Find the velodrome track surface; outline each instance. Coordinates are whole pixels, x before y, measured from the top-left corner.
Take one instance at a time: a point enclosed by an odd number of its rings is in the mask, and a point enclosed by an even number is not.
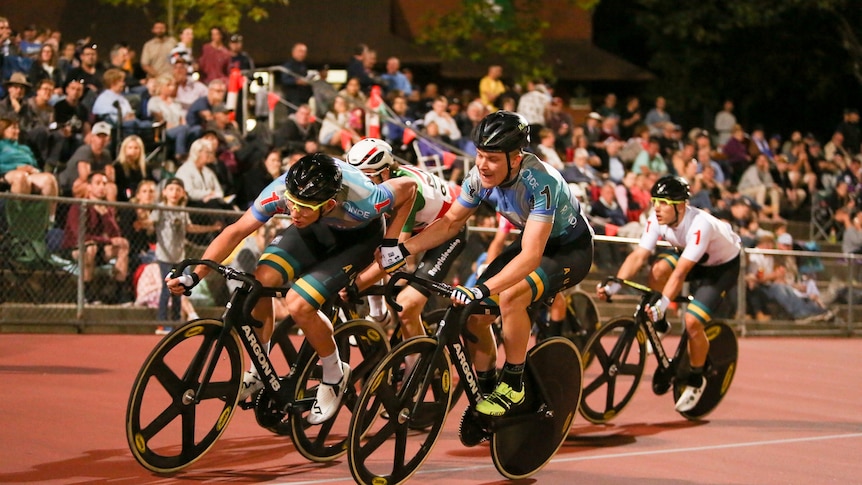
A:
[[[608,426],[595,426],[577,416],[565,445],[542,471],[521,483],[646,484],[777,484],[862,483],[862,367],[859,356],[862,346],[859,339],[781,338],[741,338],[740,358],[734,383],[722,405],[703,422],[689,422],[674,412],[670,395],[656,396],[649,390],[652,361],[632,403]],[[0,347],[0,483],[76,484],[81,483],[150,484],[223,482],[335,484],[352,483],[346,458],[326,464],[310,463],[295,451],[288,437],[278,437],[257,426],[251,412],[237,412],[224,435],[207,455],[184,471],[170,477],[156,476],[133,461],[124,437],[125,408],[132,382],[141,363],[160,337],[144,335],[93,335],[1,334]],[[487,446],[464,448],[457,439],[457,428],[464,405],[461,401],[450,416],[436,448],[410,483],[485,484],[506,482],[492,465]],[[674,338],[665,341],[675,347]]]

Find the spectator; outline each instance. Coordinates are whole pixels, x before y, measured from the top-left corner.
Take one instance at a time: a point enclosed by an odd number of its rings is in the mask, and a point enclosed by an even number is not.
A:
[[[189,127],[186,123],[184,111],[180,103],[176,100],[177,86],[175,79],[170,75],[161,76],[156,80],[157,86],[157,96],[151,97],[148,102],[147,110],[155,122],[164,122],[165,133],[169,141],[173,141],[173,156],[180,161],[184,161],[188,153],[188,147]]]
[[[143,130],[152,127],[152,121],[138,119],[135,111],[128,100],[123,94],[126,87],[126,75],[121,69],[111,68],[104,73],[104,83],[106,88],[97,98],[91,111],[97,118],[115,125],[121,125],[123,132],[135,134],[139,133]]]
[[[135,77],[129,62],[130,58],[130,52],[128,46],[121,44],[115,44],[111,49],[109,53],[109,62],[106,69],[118,69],[124,73],[125,77],[125,85],[127,93],[141,94],[146,88],[139,79]]]
[[[16,72],[12,74],[9,80],[2,82],[7,92],[6,98],[0,100],[0,116],[7,117],[13,116],[21,121],[23,119],[28,120],[34,116],[29,113],[29,107],[26,103],[25,99],[27,92],[32,86],[27,80],[25,74]],[[25,141],[27,137],[22,137]]]
[[[216,162],[216,149],[210,141],[202,138],[193,142],[189,154],[189,158],[177,170],[176,177],[182,180],[188,196],[188,206],[211,209],[233,210],[232,204],[226,203],[224,190],[215,172],[209,166]],[[203,225],[211,225],[220,220],[224,221],[223,217],[204,215],[199,216],[192,214],[192,222]],[[207,243],[209,238],[196,237],[195,241],[201,243]]]
[[[771,149],[769,142],[766,138],[763,127],[756,125],[751,134],[749,146],[749,152],[753,158],[756,158],[758,154],[765,154],[771,163],[774,158],[774,154]]]
[[[297,107],[296,112],[288,117],[287,122],[278,129],[274,135],[274,145],[283,151],[289,152],[302,151],[306,153],[314,153],[319,151],[319,138],[321,126],[320,122],[314,119],[311,112],[311,107],[307,104],[302,104]],[[253,193],[253,195],[259,194],[259,190]]]
[[[138,185],[145,180],[155,180],[147,169],[146,154],[143,140],[138,135],[128,135],[122,142],[118,151],[117,159],[113,164],[114,179],[117,189],[117,201],[129,201],[137,191]]]
[[[600,174],[589,163],[589,152],[583,148],[577,148],[574,152],[574,161],[565,164],[565,169],[561,172],[566,182],[581,185],[588,198],[591,199],[595,188],[596,193],[602,180]]]
[[[79,226],[82,204],[72,204],[67,215],[62,246],[70,255],[72,260],[79,260],[79,251],[84,250],[81,276],[84,283],[87,303],[95,303],[100,300],[99,291],[92,283],[96,267],[110,262],[113,266],[113,275],[116,286],[112,294],[119,296],[119,301],[132,301],[129,289],[125,286],[129,267],[129,241],[122,236],[116,217],[114,208],[98,203],[106,200],[109,182],[104,172],[96,171],[88,173],[86,181],[86,198],[92,202],[86,206],[86,222],[84,228],[83,247],[78,247],[79,233]]]
[[[263,189],[284,172],[281,153],[277,148],[269,151],[264,159],[252,165],[250,169],[242,175],[237,198],[237,205],[242,210],[248,209],[255,199],[263,190]]]
[[[193,53],[194,32],[192,27],[185,27],[180,34],[180,40],[170,51],[169,56],[171,68],[168,74],[173,74],[174,58],[179,58],[183,60],[186,67],[187,75],[191,76],[197,69]]]
[[[830,320],[835,317],[832,313],[809,299],[801,298],[795,293],[793,287],[785,283],[787,272],[784,266],[775,264],[775,256],[768,254],[751,254],[748,268],[748,272],[745,277],[749,290],[747,294],[747,304],[758,321],[767,321],[771,319],[767,314],[767,301],[776,303],[793,319],[801,322],[824,321]],[[756,248],[761,249],[775,249],[775,237],[770,233],[766,233],[758,238]]]
[[[186,116],[186,122],[189,127],[190,138],[193,140],[199,137],[206,128],[209,122],[213,120],[212,110],[214,106],[224,103],[227,89],[224,79],[216,79],[209,83],[206,95],[201,97],[194,101],[188,109]],[[187,185],[187,191],[189,190]]]
[[[844,145],[852,157],[860,153],[860,144],[862,144],[862,131],[859,126],[859,111],[855,108],[849,108],[844,110],[843,120],[835,130],[843,134],[844,140]]]
[[[847,217],[836,217],[836,219],[841,219],[844,223],[844,231],[841,239],[842,247],[842,252],[853,254],[862,254],[862,212],[858,209],[852,209]]]
[[[747,168],[740,179],[737,189],[741,195],[753,198],[759,207],[764,207],[763,215],[769,220],[778,221],[782,220],[779,214],[781,198],[781,191],[773,179],[769,169],[770,165],[767,155],[761,153],[755,160],[755,164]],[[769,204],[768,208],[765,205],[768,198]]]
[[[727,164],[731,170],[730,179],[732,185],[736,185],[743,173],[751,164],[753,159],[749,152],[750,141],[744,131],[741,125],[737,124],[732,129],[730,138],[722,148]]]
[[[357,77],[352,77],[347,80],[344,88],[338,92],[338,96],[340,96],[346,100],[348,105],[348,109],[361,108],[365,108],[368,99],[361,89],[360,79]]]
[[[369,51],[368,45],[363,44],[358,44],[355,48],[352,56],[347,66],[347,79],[356,78],[359,83],[360,90],[367,93],[375,82],[371,74],[367,68],[366,62]]]
[[[563,170],[565,166],[558,153],[555,148],[555,137],[553,131],[548,128],[541,128],[538,133],[539,143],[537,146],[537,154],[541,160],[549,164],[559,171]]]
[[[599,188],[599,197],[590,206],[590,221],[597,234],[616,236],[618,229],[628,223],[628,219],[616,199],[616,186],[613,182],[607,181]],[[621,265],[625,257],[624,251],[625,247],[620,244],[601,244],[595,246],[595,263],[602,271],[613,271]]]
[[[171,68],[170,61],[172,49],[176,46],[177,42],[173,37],[167,35],[167,28],[164,22],[158,21],[153,24],[152,31],[153,37],[144,44],[142,49],[140,62],[142,67],[149,77],[156,78],[162,75],[171,74]]]
[[[319,135],[319,141],[322,150],[326,152],[341,155],[347,151],[350,145],[360,139],[360,135],[350,127],[350,113],[346,99],[339,95],[334,100],[332,108],[326,114],[321,124]]]
[[[20,39],[18,45],[20,55],[29,58],[36,58],[40,51],[42,44],[38,39],[38,31],[35,25],[31,24],[25,26],[20,35]]]
[[[89,111],[81,102],[85,88],[81,79],[68,79],[65,88],[65,97],[53,105],[54,117],[59,131],[63,136],[63,146],[60,152],[59,160],[68,160],[74,152],[82,143],[91,130],[91,124],[89,120]],[[58,166],[46,167],[46,171],[53,171]]]
[[[291,50],[291,58],[282,65],[290,73],[279,73],[280,82],[285,99],[289,104],[288,110],[292,112],[296,107],[304,104],[308,104],[313,95],[311,84],[308,78],[309,71],[305,61],[307,56],[307,48],[306,44],[300,43],[295,43]]]
[[[50,79],[54,84],[56,91],[52,94],[62,95],[62,88],[65,77],[64,74],[58,66],[56,51],[52,44],[44,44],[41,48],[38,56],[32,65],[28,75],[28,79],[31,84],[36,85],[43,79]]]
[[[612,118],[619,120],[620,116],[616,106],[617,102],[617,97],[615,93],[608,93],[604,98],[602,106],[601,106],[596,110],[603,119]]]
[[[492,65],[488,67],[487,74],[479,81],[479,94],[482,103],[489,112],[495,112],[501,107],[497,99],[508,90],[501,79],[503,72],[502,66],[498,65]]]
[[[39,81],[36,85],[35,95],[26,100],[27,109],[22,111],[19,117],[19,121],[22,125],[22,129],[27,133],[27,143],[34,150],[41,167],[53,167],[58,164],[63,147],[64,139],[62,132],[56,129],[57,125],[55,121],[54,109],[50,103],[54,90],[54,84],[52,80],[46,78]]]
[[[555,134],[557,151],[563,153],[571,146],[571,139],[573,131],[574,123],[571,116],[565,109],[562,98],[558,97],[553,97],[545,116],[545,126],[553,130]]]
[[[448,101],[445,96],[439,96],[433,101],[432,110],[427,113],[424,118],[424,123],[426,127],[432,122],[436,124],[439,131],[439,135],[446,144],[454,144],[458,142],[462,136],[457,124],[454,119],[447,111]]]
[[[844,147],[844,137],[843,133],[839,131],[835,131],[832,136],[829,142],[827,142],[823,149],[825,158],[828,160],[833,159],[835,154],[837,153],[841,155],[845,161],[851,158],[849,151]]]
[[[75,51],[76,47],[74,42],[68,42],[62,45],[62,50],[59,51],[57,57],[57,67],[60,71],[64,83],[66,83],[69,78],[70,71],[76,66],[78,61],[75,57]]]
[[[551,97],[544,83],[540,80],[532,80],[527,82],[527,92],[519,98],[517,108],[517,112],[525,117],[530,125],[532,133],[538,133],[539,129],[545,126],[545,113],[551,100]]]
[[[401,92],[405,97],[409,97],[412,93],[412,86],[407,76],[400,71],[400,60],[396,57],[391,57],[387,59],[386,68],[386,72],[380,76],[386,93],[389,93],[397,90]]]
[[[666,110],[666,99],[662,96],[658,96],[655,101],[655,105],[646,115],[644,122],[649,128],[651,136],[658,136],[660,135],[665,124],[672,122],[671,116]]]
[[[660,176],[669,172],[668,167],[660,152],[660,140],[656,137],[650,135],[646,149],[640,152],[635,159],[634,163],[631,170],[640,174],[655,174]]]
[[[59,191],[53,174],[41,171],[33,154],[29,147],[18,142],[19,124],[15,118],[0,118],[0,180],[9,185],[11,193],[26,194],[37,193],[48,196],[57,196]],[[56,203],[50,203],[49,218],[53,221],[56,207]]]
[[[250,71],[255,69],[255,65],[253,60],[249,54],[243,50],[243,36],[235,33],[229,38],[228,49],[231,54],[229,68],[237,68],[243,71]]]
[[[169,178],[163,188],[160,195],[158,207],[150,213],[150,219],[153,223],[157,237],[156,256],[161,274],[167,275],[179,263],[185,259],[185,253],[186,233],[201,233],[217,231],[224,227],[218,222],[210,226],[197,225],[192,223],[187,212],[164,210],[165,207],[175,208],[184,206],[187,200],[183,182],[180,178]],[[181,294],[172,295],[168,289],[167,285],[163,284],[158,306],[157,319],[161,321],[176,321],[180,319],[181,299]],[[169,302],[171,307],[169,316],[168,311]]]
[[[155,261],[155,251],[156,237],[153,223],[150,219],[151,206],[155,205],[157,189],[156,182],[152,180],[143,180],[138,184],[133,196],[129,199],[130,203],[139,206],[132,208],[121,208],[118,212],[118,221],[123,235],[128,238],[130,249],[130,267],[135,269],[129,273],[135,273],[138,267]]]
[[[86,143],[80,146],[73,154],[67,162],[64,169],[58,175],[60,193],[64,196],[73,196],[77,198],[83,198],[87,196],[89,174],[96,171],[104,173],[110,182],[114,177],[111,155],[107,147],[110,142],[111,128],[107,122],[96,122]],[[115,184],[109,183],[106,189],[106,199],[114,201],[117,195],[117,189]]]
[[[642,114],[640,110],[640,102],[638,98],[634,96],[629,96],[626,101],[626,105],[621,114],[619,123],[618,124],[621,140],[625,141],[634,136],[635,127],[642,122]]]
[[[91,108],[96,98],[103,88],[103,80],[104,70],[99,66],[98,59],[97,44],[93,43],[86,43],[78,48],[78,57],[80,64],[69,72],[68,79],[81,79],[86,89],[82,101],[86,107]]]
[[[717,146],[724,146],[731,137],[733,132],[734,126],[738,123],[733,112],[734,104],[732,100],[726,99],[723,104],[723,108],[715,115],[714,126],[717,135],[716,142]]]
[[[198,64],[200,76],[200,81],[208,85],[213,81],[218,80],[226,81],[229,75],[229,66],[231,57],[231,53],[225,45],[227,39],[223,30],[219,27],[210,27],[210,41],[202,46],[202,51],[201,55],[198,59]]]
[[[171,63],[173,67],[172,75],[177,87],[175,99],[181,106],[183,115],[188,121],[188,110],[194,102],[208,94],[208,89],[206,85],[190,77],[188,71],[188,64],[184,57],[177,55],[171,56]]]

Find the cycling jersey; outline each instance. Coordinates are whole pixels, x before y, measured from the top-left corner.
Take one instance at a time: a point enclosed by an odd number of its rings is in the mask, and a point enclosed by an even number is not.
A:
[[[394,172],[393,177],[407,176],[417,181],[417,195],[410,215],[405,224],[403,232],[410,232],[417,234],[430,224],[443,216],[451,205],[457,195],[458,190],[454,190],[444,181],[434,175],[410,166],[401,166]]]
[[[643,234],[638,246],[651,252],[655,250],[658,240],[662,238],[673,246],[683,250],[679,256],[706,266],[717,266],[728,262],[739,256],[742,247],[739,235],[734,232],[729,224],[698,208],[688,206],[682,221],[675,227],[659,224],[654,211],[649,217]]]
[[[586,217],[580,204],[558,171],[532,154],[525,153],[518,176],[513,183],[488,189],[482,187],[478,167],[473,167],[463,182],[457,202],[470,209],[475,209],[484,199],[493,204],[498,212],[516,227],[523,230],[528,220],[552,223],[550,238],[565,242],[574,240],[588,231],[592,236],[592,228],[586,221]]]
[[[366,226],[372,221],[391,211],[395,203],[393,193],[384,185],[376,185],[360,170],[342,161],[337,161],[342,173],[342,188],[335,198],[337,205],[330,211],[322,215],[317,223],[334,229],[343,230],[357,229]],[[268,185],[255,200],[251,207],[252,213],[257,220],[265,223],[275,215],[290,212],[287,206],[285,172]]]

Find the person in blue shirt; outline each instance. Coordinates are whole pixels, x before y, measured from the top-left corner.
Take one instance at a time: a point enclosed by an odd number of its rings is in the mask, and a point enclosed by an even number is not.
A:
[[[477,150],[476,164],[464,179],[460,195],[445,215],[419,234],[398,245],[382,245],[380,263],[389,273],[401,267],[407,255],[439,246],[459,231],[484,200],[521,231],[521,235],[491,262],[474,287],[457,286],[451,295],[454,304],[466,304],[476,299],[499,304],[502,320],[506,360],[499,382],[490,395],[476,406],[476,412],[491,416],[502,416],[524,401],[523,372],[532,324],[527,309],[532,304],[578,283],[588,274],[593,258],[593,230],[587,222],[581,206],[558,171],[524,150],[529,144],[529,126],[525,118],[517,113],[501,110],[486,116],[472,134]],[[496,370],[496,347],[489,320],[469,322],[479,342],[469,347],[479,376]]]
[[[224,229],[205,250],[202,259],[222,261],[242,242],[277,214],[290,214],[293,223],[274,238],[259,259],[254,277],[264,286],[279,287],[290,281],[294,282],[284,298],[290,314],[320,357],[323,374],[315,402],[307,419],[310,424],[321,424],[333,416],[338,408],[349,378],[350,365],[341,361],[333,336],[333,327],[317,311],[323,303],[353,281],[358,273],[374,261],[375,250],[384,242],[384,237],[396,240],[411,210],[416,194],[416,181],[406,177],[375,184],[357,168],[325,154],[315,153],[301,158],[265,188],[241,218]],[[256,333],[260,341],[269,342],[273,327],[273,306],[271,298],[260,298],[252,312],[252,317],[264,324]],[[206,266],[197,266],[192,273],[168,280],[167,285],[175,295],[191,288],[210,271]],[[244,400],[264,387],[254,370],[245,374],[240,400]],[[386,214],[391,214],[390,224],[384,224],[383,219]]]

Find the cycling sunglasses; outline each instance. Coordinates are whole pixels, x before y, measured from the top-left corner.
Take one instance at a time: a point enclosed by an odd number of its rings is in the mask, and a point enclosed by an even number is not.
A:
[[[656,205],[654,204],[667,205],[676,205],[684,203],[686,201],[678,201],[665,198],[652,197],[651,200],[651,204]]]
[[[285,196],[289,204],[288,208],[292,210],[293,206],[298,207],[302,209],[308,209],[312,211],[316,211],[326,204],[329,200],[324,201],[318,204],[311,204],[300,201],[292,197],[289,193],[285,192]]]

